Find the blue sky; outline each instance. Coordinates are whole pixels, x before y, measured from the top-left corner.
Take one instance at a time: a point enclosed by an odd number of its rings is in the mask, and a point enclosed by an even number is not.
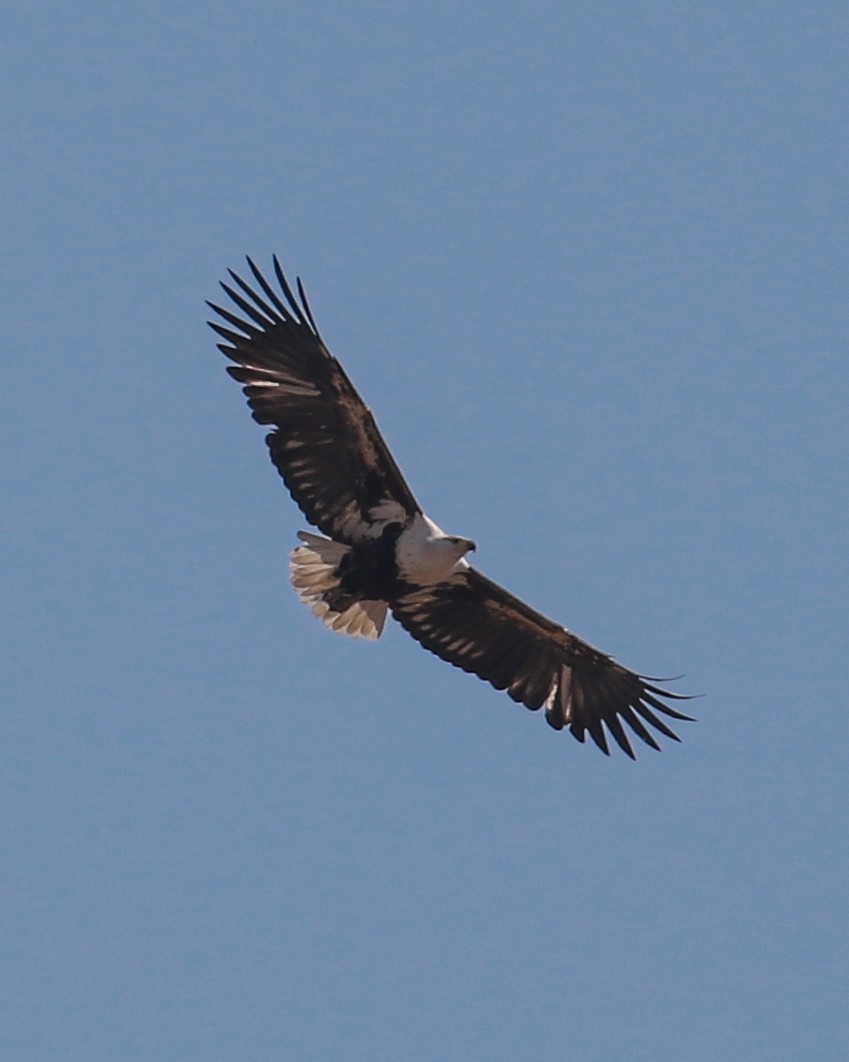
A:
[[[4,133],[2,286],[7,327],[3,462],[2,918],[0,1016],[7,1056],[20,1060],[569,1059],[573,1062],[843,1059],[847,1035],[847,422],[849,95],[844,71],[849,17],[842,3],[189,4],[9,4],[0,52]],[[686,674],[676,688],[702,694],[681,744],[609,760],[420,649],[397,627],[374,646],[330,636],[287,586],[286,556],[304,522],[284,491],[207,327],[204,301],[247,252],[265,266],[274,251],[304,279],[320,329],[369,403],[420,501],[445,529],[476,538],[481,569],[629,666],[654,675]]]

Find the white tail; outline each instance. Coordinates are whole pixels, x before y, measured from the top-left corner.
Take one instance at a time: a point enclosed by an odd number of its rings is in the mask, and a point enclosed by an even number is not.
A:
[[[334,571],[350,547],[320,536],[301,531],[297,535],[303,544],[290,552],[290,580],[298,596],[327,627],[340,634],[374,640],[382,633],[387,611],[387,603],[380,601],[357,601],[342,612],[334,611],[324,599],[326,594],[339,586]]]

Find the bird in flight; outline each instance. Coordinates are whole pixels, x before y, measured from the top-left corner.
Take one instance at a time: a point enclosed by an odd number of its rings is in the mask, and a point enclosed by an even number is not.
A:
[[[474,674],[533,711],[543,708],[547,722],[557,731],[567,727],[580,743],[588,735],[605,754],[609,754],[608,735],[633,760],[632,734],[656,750],[660,747],[651,729],[674,740],[680,740],[660,716],[692,721],[666,702],[688,699],[652,684],[656,681],[632,672],[531,607],[470,565],[466,555],[476,549],[472,539],[443,532],[421,509],[384,440],[373,417],[344,370],[322,341],[299,278],[295,296],[275,255],[273,265],[278,291],[248,257],[253,286],[230,269],[231,284],[220,284],[238,312],[208,303],[222,321],[208,322],[223,341],[218,347],[233,363],[226,371],[242,385],[255,421],[272,428],[266,439],[273,463],[305,517],[321,534],[299,531],[300,545],[290,553],[290,578],[297,595],[328,628],[340,634],[369,639],[380,637],[388,612],[421,645],[448,663]]]

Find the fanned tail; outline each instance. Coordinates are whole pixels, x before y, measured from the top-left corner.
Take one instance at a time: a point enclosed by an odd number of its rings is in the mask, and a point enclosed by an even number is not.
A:
[[[340,586],[337,569],[350,547],[302,530],[297,536],[303,544],[290,552],[290,580],[299,598],[325,626],[337,633],[372,640],[379,638],[384,627],[388,605],[381,601],[355,601],[340,610],[330,604]]]

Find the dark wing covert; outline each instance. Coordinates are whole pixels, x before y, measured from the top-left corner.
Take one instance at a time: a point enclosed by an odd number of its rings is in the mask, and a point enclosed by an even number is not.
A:
[[[689,699],[657,687],[533,609],[473,568],[467,568],[441,583],[422,588],[391,604],[393,616],[421,645],[444,660],[483,679],[533,711],[545,706],[546,721],[558,731],[567,725],[574,738],[584,743],[586,732],[606,755],[610,753],[605,728],[628,757],[636,758],[623,723],[646,744],[659,750],[659,745],[645,723],[672,740],[680,740],[656,713],[680,720],[692,719],[664,704],[661,698],[680,700]]]
[[[300,280],[296,281],[300,301],[294,296],[275,255],[273,263],[282,298],[248,257],[248,265],[262,295],[230,269],[235,286],[220,285],[241,312],[241,317],[212,303],[207,304],[230,326],[210,321],[210,325],[225,341],[218,348],[236,364],[226,371],[241,383],[256,422],[275,427],[266,438],[273,462],[291,495],[311,524],[338,541],[350,542],[361,536],[372,520],[371,512],[380,502],[395,501],[408,517],[420,510],[372,416],[338,361],[332,356],[319,335]]]

